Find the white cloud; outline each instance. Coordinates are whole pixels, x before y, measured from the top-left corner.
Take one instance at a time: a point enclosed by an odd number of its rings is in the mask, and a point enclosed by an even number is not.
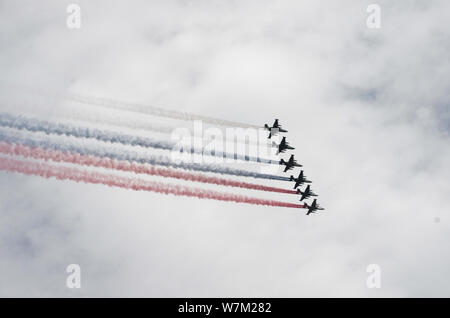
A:
[[[366,29],[366,2],[352,1],[343,3],[308,1],[265,2],[157,1],[107,2],[78,1],[82,9],[82,29],[71,31],[65,27],[66,7],[61,1],[4,1],[0,12],[0,56],[1,82],[12,82],[59,92],[68,89],[165,106],[223,118],[261,124],[278,117],[289,130],[288,138],[320,197],[323,213],[305,217],[303,212],[142,193],[0,173],[0,255],[0,294],[6,296],[54,295],[65,296],[449,296],[450,290],[445,278],[450,259],[444,253],[448,236],[450,154],[448,134],[450,78],[448,20],[449,3],[445,1],[403,1],[397,2],[379,1],[382,11],[382,29]],[[78,292],[65,288],[65,267],[73,262],[82,265],[82,288]],[[378,263],[382,270],[382,289],[372,290],[366,288],[366,265]],[[2,100],[21,100],[15,95],[2,93]],[[51,112],[51,108],[42,107],[42,112]]]

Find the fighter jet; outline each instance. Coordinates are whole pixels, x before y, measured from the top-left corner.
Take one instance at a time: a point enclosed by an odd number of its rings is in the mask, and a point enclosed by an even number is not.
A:
[[[285,152],[288,149],[296,149],[293,147],[289,146],[289,144],[286,140],[286,137],[283,137],[282,140],[278,146],[278,150],[277,154]],[[274,144],[276,145],[275,142]]]
[[[297,166],[298,167],[302,167],[302,165],[298,164],[296,160],[294,159],[294,155],[291,155],[288,161],[287,162],[282,159],[281,159],[279,163],[280,165],[284,165],[286,166],[284,170],[284,172],[286,172],[291,169],[292,169]]]
[[[299,186],[305,183],[311,183],[311,181],[307,180],[303,173],[303,171],[302,169],[298,177],[299,178],[293,178],[295,177],[291,175],[290,177],[290,181],[295,181],[294,189],[295,189]]]
[[[273,136],[271,135],[275,135],[279,132],[287,132],[287,130],[282,129],[278,122],[278,119],[275,119],[275,120],[272,127],[269,127],[268,124],[266,124],[264,125],[265,129],[269,131],[270,133],[268,137],[269,139]]]
[[[310,185],[309,184],[303,192],[299,189],[297,189],[297,193],[302,195],[301,196],[300,201],[302,201],[307,198],[314,196],[317,196],[317,194],[316,194],[310,189]]]
[[[324,208],[320,207],[318,203],[317,205],[317,199],[314,199],[313,203],[309,206],[309,205],[305,203],[305,204],[308,209],[308,211],[306,215],[308,215],[312,213],[314,213],[318,210],[324,210]]]

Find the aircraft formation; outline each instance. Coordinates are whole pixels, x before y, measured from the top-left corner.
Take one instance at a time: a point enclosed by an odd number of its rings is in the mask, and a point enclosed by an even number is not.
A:
[[[315,198],[310,204],[303,202],[317,196],[311,188],[310,182],[301,170],[297,177],[262,172],[255,169],[258,164],[282,165],[283,174],[301,166],[291,154],[287,159],[266,158],[222,151],[206,151],[204,142],[185,148],[178,148],[178,144],[168,137],[180,125],[193,125],[197,120],[214,126],[264,129],[268,131],[268,140],[278,156],[296,148],[289,144],[285,136],[276,142],[271,136],[287,133],[276,119],[272,126],[251,124],[130,102],[76,93],[68,93],[62,98],[70,103],[67,107],[73,111],[69,112],[64,110],[49,117],[34,113],[36,107],[23,100],[22,111],[14,105],[2,104],[0,115],[0,173],[13,173],[62,181],[70,181],[82,184],[94,184],[134,191],[152,192],[160,194],[253,205],[301,209],[307,209],[307,215],[322,209]],[[234,158],[233,162],[203,160],[199,162],[190,160],[195,155],[222,158]],[[268,185],[269,180],[293,183],[293,188]],[[173,160],[173,154],[184,152],[188,160]],[[300,203],[286,200],[287,194],[300,198]],[[285,194],[276,200],[269,198],[270,193]],[[244,160],[255,165],[236,165]],[[117,114],[108,116],[108,109],[113,109]],[[89,105],[89,109],[78,110],[83,105]]]
[[[312,182],[305,177],[303,169],[301,171],[296,179],[292,174],[290,177],[290,181],[295,181],[293,189],[295,189],[300,196],[300,201],[303,201],[309,198],[319,196],[313,192],[310,185]],[[265,124],[264,127],[269,133],[268,138],[270,139],[274,136],[280,133],[287,133],[288,131],[282,128],[280,124],[278,119],[275,120],[272,126]],[[293,153],[286,162],[283,158],[278,164],[286,166],[285,167],[283,172],[285,173],[292,169],[296,167],[303,167],[294,158]],[[286,139],[284,135],[280,143],[280,144],[273,143],[273,145],[277,147],[277,154],[283,153],[287,150],[292,150],[296,148],[290,146]],[[308,210],[306,214],[307,215],[314,213],[320,210],[325,210],[317,202],[315,198],[311,204],[304,202]],[[302,185],[306,185],[304,190],[299,189]]]

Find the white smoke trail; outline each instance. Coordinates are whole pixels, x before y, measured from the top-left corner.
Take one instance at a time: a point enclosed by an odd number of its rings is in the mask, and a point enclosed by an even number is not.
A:
[[[171,134],[175,128],[168,125],[162,125],[137,116],[133,113],[128,113],[121,111],[117,111],[101,112],[90,109],[88,110],[65,106],[61,107],[52,107],[48,119],[53,120],[66,120],[78,122],[84,122],[92,124],[103,124],[137,130],[149,131],[167,134]],[[37,103],[34,99],[32,102],[28,101],[15,102],[1,103],[4,112],[17,113],[17,109],[20,109],[22,115],[40,116],[40,112],[36,110],[49,108],[48,101]],[[57,101],[52,101],[49,105],[54,105]],[[188,128],[189,124],[181,127],[184,128]]]
[[[123,110],[126,110],[156,116],[189,121],[200,120],[209,124],[233,127],[254,128],[261,128],[260,126],[256,125],[247,124],[235,121],[224,120],[205,116],[161,108],[153,106],[127,102],[104,98],[102,97],[85,95],[73,93],[71,93],[64,96],[68,100],[88,104],[94,104],[100,106]]]
[[[123,161],[136,162],[135,163],[156,165],[194,171],[208,172],[221,174],[255,178],[260,179],[267,179],[283,181],[291,181],[288,177],[266,174],[240,169],[236,169],[209,164],[174,162],[167,156],[156,156],[148,154],[143,154],[128,150],[122,149],[118,150],[109,148],[105,150],[101,147],[85,145],[87,146],[74,145],[69,143],[53,142],[47,139],[24,137],[10,131],[0,130],[0,140],[6,142],[24,145],[30,147],[38,147],[51,150],[68,152],[107,158]]]
[[[47,122],[43,120],[31,119],[21,116],[17,116],[4,113],[0,113],[0,124],[1,126],[34,132],[42,132],[49,134],[72,136],[79,138],[89,138],[111,143],[119,143],[124,145],[139,146],[146,148],[153,148],[165,150],[173,150],[180,145],[176,143],[163,141],[157,141],[149,138],[124,134],[108,131],[64,124]],[[197,149],[193,147],[189,149],[183,146],[180,150],[189,152],[193,154],[198,154],[209,155],[226,159],[230,159],[278,165],[279,161],[237,154],[238,153],[231,154],[223,152],[209,151],[205,153],[203,149]]]

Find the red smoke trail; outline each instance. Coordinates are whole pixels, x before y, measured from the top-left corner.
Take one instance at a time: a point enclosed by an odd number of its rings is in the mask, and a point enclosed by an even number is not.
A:
[[[179,196],[183,196],[196,197],[202,199],[208,199],[258,205],[298,208],[306,208],[306,205],[295,204],[249,197],[238,195],[182,186],[122,177],[103,173],[87,171],[75,168],[53,166],[45,163],[41,163],[5,158],[1,158],[0,163],[0,170],[11,172],[16,172],[28,175],[34,175],[46,178],[55,178],[59,180],[71,180],[76,182],[80,182],[98,184],[102,184],[113,187],[118,187],[138,191],[148,191]]]
[[[17,144],[13,144],[0,141],[0,153],[11,155],[19,155],[27,158],[31,158],[71,163],[81,165],[85,165],[138,173],[165,177],[212,184],[250,189],[264,191],[292,194],[298,194],[294,190],[272,187],[237,181],[203,175],[184,172],[174,170],[126,161],[120,161],[108,158],[102,158],[88,155],[84,155],[45,149],[37,147],[30,147]]]

